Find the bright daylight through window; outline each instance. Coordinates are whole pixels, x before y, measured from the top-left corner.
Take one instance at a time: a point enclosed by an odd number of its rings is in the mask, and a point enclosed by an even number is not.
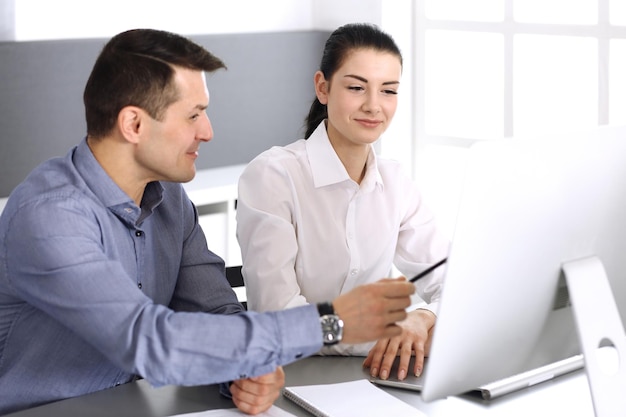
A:
[[[461,180],[465,149],[476,141],[550,134],[591,128],[597,125],[626,123],[626,0],[453,0],[416,0],[414,33],[416,49],[415,116],[416,145],[415,176],[446,226],[451,230]]]

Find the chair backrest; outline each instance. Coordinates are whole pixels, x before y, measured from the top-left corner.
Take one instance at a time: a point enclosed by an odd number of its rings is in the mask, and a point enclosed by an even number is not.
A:
[[[231,286],[235,292],[240,303],[247,309],[247,297],[246,293],[244,280],[241,271],[242,265],[232,266],[226,267],[226,276]]]

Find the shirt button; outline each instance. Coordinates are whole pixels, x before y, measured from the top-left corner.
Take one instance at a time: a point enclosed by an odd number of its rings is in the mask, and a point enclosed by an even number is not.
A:
[[[143,231],[136,231],[135,234],[137,237],[141,237],[143,233],[141,232]]]
[[[239,379],[246,379],[247,377],[247,375],[245,374],[241,374],[240,376],[239,374]]]
[[[352,269],[350,272],[351,275],[353,276],[357,274],[358,272],[358,270],[356,269]]]
[[[303,353],[300,352],[295,355],[295,359],[299,359],[303,357]]]
[[[142,283],[138,283],[138,288],[141,289],[142,289]]]

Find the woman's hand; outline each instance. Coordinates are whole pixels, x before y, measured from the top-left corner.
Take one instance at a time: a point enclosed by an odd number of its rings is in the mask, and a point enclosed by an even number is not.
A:
[[[435,315],[430,310],[418,309],[409,313],[406,319],[398,323],[402,329],[402,334],[390,338],[380,339],[370,351],[363,363],[363,367],[369,367],[371,376],[387,379],[396,356],[400,356],[397,377],[401,380],[405,379],[409,371],[408,367],[411,356],[415,354],[415,366],[411,371],[417,376],[421,375],[423,369],[424,357],[428,355],[430,348],[431,338],[436,319]]]

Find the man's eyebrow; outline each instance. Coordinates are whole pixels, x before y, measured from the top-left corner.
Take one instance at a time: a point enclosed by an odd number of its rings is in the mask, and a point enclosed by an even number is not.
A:
[[[202,104],[198,104],[194,107],[197,109],[201,111],[205,111],[208,107],[208,105]]]
[[[365,83],[368,83],[368,80],[366,78],[356,75],[352,74],[348,74],[343,77],[346,77],[353,78]],[[396,85],[400,83],[399,81],[386,81],[388,82],[384,82],[383,85]]]

